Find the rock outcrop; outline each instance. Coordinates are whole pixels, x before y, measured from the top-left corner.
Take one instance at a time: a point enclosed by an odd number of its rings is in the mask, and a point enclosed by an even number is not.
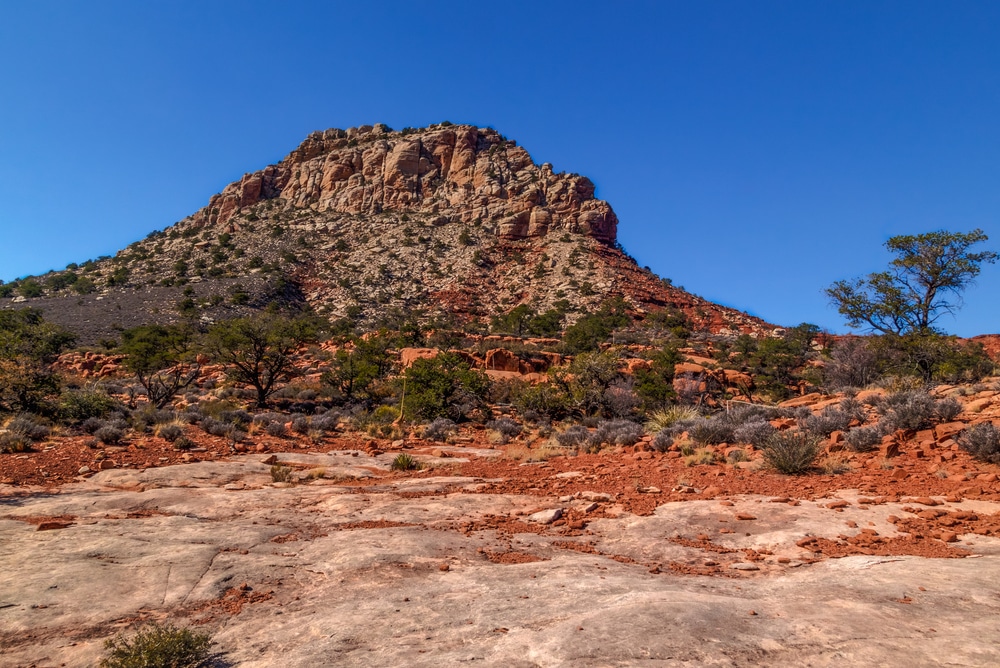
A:
[[[280,200],[284,208],[372,215],[388,211],[416,211],[433,214],[438,225],[450,222],[496,221],[499,236],[506,239],[541,237],[554,232],[582,234],[612,245],[616,241],[617,219],[609,204],[594,197],[595,185],[583,175],[554,173],[550,164],[536,165],[526,150],[491,129],[462,125],[440,125],[419,131],[393,132],[382,124],[345,130],[333,129],[313,133],[281,162],[247,175],[210,199],[209,205],[194,216],[197,224],[226,225],[242,210],[264,200]]]

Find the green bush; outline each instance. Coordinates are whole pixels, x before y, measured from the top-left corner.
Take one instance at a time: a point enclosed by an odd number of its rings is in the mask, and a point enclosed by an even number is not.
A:
[[[142,627],[130,638],[120,634],[104,642],[108,654],[99,664],[101,668],[196,668],[207,665],[210,657],[210,649],[212,642],[210,635],[193,631],[168,624],[151,623]]]
[[[82,422],[90,418],[102,418],[111,412],[121,407],[121,403],[116,399],[108,395],[105,391],[98,389],[81,389],[66,391],[61,395],[59,405],[59,413],[62,418],[70,422]]]
[[[439,417],[460,418],[481,407],[489,387],[489,379],[484,373],[473,369],[459,356],[449,353],[443,353],[431,359],[418,359],[403,373],[405,391],[404,408],[407,418],[433,419]]]
[[[393,459],[391,466],[391,470],[400,470],[404,471],[409,470],[415,470],[420,468],[419,463],[414,460],[412,456],[406,453],[401,453]]]

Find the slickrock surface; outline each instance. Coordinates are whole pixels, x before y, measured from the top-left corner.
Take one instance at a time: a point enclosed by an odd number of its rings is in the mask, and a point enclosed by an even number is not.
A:
[[[991,500],[902,497],[872,499],[851,488],[782,497],[657,490],[604,490],[594,473],[599,456],[520,466],[483,447],[442,446],[436,454],[414,454],[430,468],[407,474],[387,472],[393,455],[336,449],[326,453],[281,452],[274,459],[294,469],[296,484],[272,484],[269,458],[259,454],[140,470],[112,469],[47,492],[0,487],[0,664],[7,666],[92,666],[101,655],[103,639],[144,619],[167,619],[212,631],[221,665],[257,666],[486,665],[507,666],[996,665],[1000,660],[1000,583],[1000,504]],[[488,477],[488,470],[522,470],[523,484]],[[646,510],[632,512],[636,496],[657,500]],[[531,520],[542,511],[560,516],[549,522]],[[796,480],[771,475],[789,490]]]

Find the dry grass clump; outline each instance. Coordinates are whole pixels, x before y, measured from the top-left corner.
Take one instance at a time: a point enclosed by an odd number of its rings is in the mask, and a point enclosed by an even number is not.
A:
[[[121,633],[104,642],[108,654],[99,664],[100,668],[197,668],[208,664],[212,642],[210,635],[167,624],[150,623],[142,627],[130,638]]]
[[[532,448],[525,444],[518,443],[510,445],[506,448],[505,455],[507,459],[523,462],[538,462],[566,454],[565,448],[560,447],[557,442],[550,440],[537,447]]]
[[[803,432],[790,431],[774,433],[762,447],[765,462],[772,468],[782,473],[790,475],[796,475],[804,473],[812,467],[821,450],[819,437]]]

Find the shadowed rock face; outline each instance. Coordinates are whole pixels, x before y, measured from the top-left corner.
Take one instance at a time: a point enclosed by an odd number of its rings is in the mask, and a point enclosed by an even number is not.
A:
[[[491,129],[468,126],[435,126],[415,132],[391,132],[383,124],[343,130],[333,129],[314,133],[279,163],[248,175],[219,192],[195,217],[195,223],[226,225],[240,210],[262,201],[280,198],[287,208],[358,214],[376,214],[388,211],[414,211],[436,214],[445,222],[471,223],[476,220],[497,220],[499,237],[512,240],[544,236],[552,232],[580,234],[612,245],[616,240],[617,218],[608,203],[594,197],[594,185],[588,178],[573,174],[555,174],[549,164],[535,165],[527,151]]]

